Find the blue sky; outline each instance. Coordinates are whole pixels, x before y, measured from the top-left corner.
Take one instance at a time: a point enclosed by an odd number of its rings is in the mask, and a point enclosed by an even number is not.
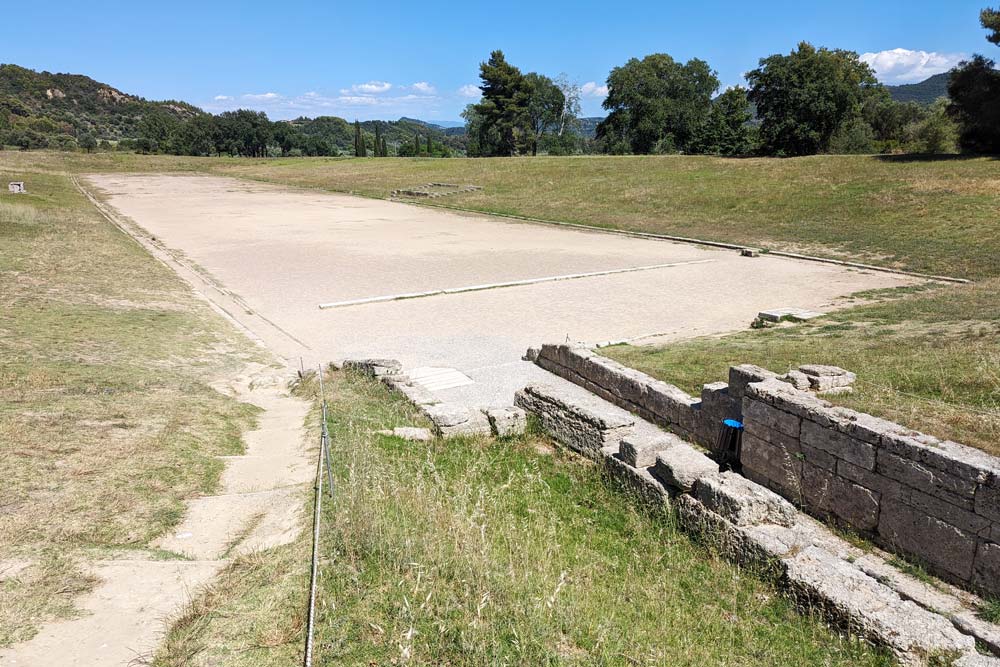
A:
[[[610,69],[632,58],[663,51],[680,60],[703,58],[716,70],[724,86],[742,83],[742,74],[756,66],[759,57],[791,50],[800,40],[864,53],[886,83],[917,82],[977,51],[1000,60],[1000,49],[986,42],[977,15],[990,0],[788,2],[704,0],[693,2],[499,2],[495,3],[399,2],[171,2],[70,2],[16,3],[16,19],[7,11],[0,44],[0,61],[42,70],[86,74],[127,92],[153,99],[181,99],[215,112],[243,106],[267,111],[273,119],[334,114],[350,119],[414,117],[436,120],[457,120],[463,107],[477,98],[478,64],[498,47],[521,69],[555,76],[564,73],[584,87],[583,115],[602,115],[603,84]]]

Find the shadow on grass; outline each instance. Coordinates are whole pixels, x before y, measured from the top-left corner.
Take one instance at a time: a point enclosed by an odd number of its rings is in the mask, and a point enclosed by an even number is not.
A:
[[[961,161],[987,158],[996,160],[1000,159],[1000,155],[996,154],[986,154],[965,153],[961,154],[891,154],[877,155],[873,156],[876,160],[891,163],[934,162]]]

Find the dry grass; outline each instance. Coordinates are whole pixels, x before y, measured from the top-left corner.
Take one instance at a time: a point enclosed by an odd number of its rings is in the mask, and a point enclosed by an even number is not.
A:
[[[359,159],[309,158],[260,160],[107,154],[40,153],[5,153],[9,164],[55,171],[196,171],[385,198],[392,190],[429,182],[469,183],[483,186],[485,190],[446,197],[435,202],[483,211],[618,228],[683,235],[778,249],[806,247],[816,254],[861,259],[884,265],[970,278],[1000,277],[1000,189],[1000,161],[988,158],[915,159],[862,156],[818,156],[790,159],[730,159],[701,156],[598,156],[478,159]]]
[[[29,638],[41,622],[72,613],[71,599],[91,584],[76,565],[84,557],[142,548],[181,518],[184,498],[213,490],[222,468],[216,455],[240,452],[240,433],[254,422],[256,410],[212,391],[207,383],[258,353],[190,293],[186,285],[93,211],[64,176],[17,172],[33,184],[29,195],[0,195],[0,419],[0,473],[5,483],[0,517],[0,560],[25,561],[29,567],[0,583],[0,645]],[[0,183],[15,178],[13,173],[0,171]]]
[[[501,441],[475,439],[413,443],[374,434],[379,429],[423,423],[419,414],[375,381],[335,373],[328,381],[337,496],[325,504],[321,590],[316,640],[317,664],[374,665],[655,665],[888,665],[889,657],[831,633],[815,616],[798,614],[768,583],[717,558],[677,530],[670,514],[644,512],[592,465],[561,450],[536,435]],[[290,664],[301,656],[310,535],[305,535],[295,544],[236,562],[173,630],[157,665],[236,665]],[[309,382],[301,391],[309,394],[316,388]]]

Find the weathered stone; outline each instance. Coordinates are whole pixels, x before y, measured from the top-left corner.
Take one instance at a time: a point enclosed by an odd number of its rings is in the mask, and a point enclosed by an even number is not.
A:
[[[1000,627],[981,619],[974,612],[964,611],[959,613],[949,614],[950,618],[955,627],[964,633],[972,636],[980,643],[996,654],[1000,656]],[[1000,660],[996,660],[995,667],[1000,667]]]
[[[743,407],[743,414],[744,424],[756,422],[760,425],[769,429],[776,430],[789,436],[795,438],[799,437],[801,420],[798,416],[776,408],[762,401],[750,400],[744,400]]]
[[[811,388],[816,391],[827,391],[837,388],[850,386],[857,379],[855,374],[835,366],[821,365],[803,365],[798,368],[803,374],[807,376]]]
[[[746,526],[770,523],[788,526],[794,522],[796,512],[793,506],[775,493],[735,473],[727,472],[700,476],[695,483],[694,492],[695,497],[711,510],[738,526]]]
[[[800,371],[796,370],[792,370],[785,374],[777,377],[777,379],[792,385],[795,388],[799,390],[807,390],[811,387],[809,377]]]
[[[660,479],[663,483],[672,488],[685,493],[690,492],[699,477],[718,472],[719,465],[686,443],[681,443],[658,453],[656,462],[652,470],[653,475]]]
[[[663,485],[654,477],[650,473],[648,468],[637,468],[626,463],[616,456],[603,457],[605,467],[610,475],[621,483],[624,487],[632,490],[643,500],[652,504],[662,504],[666,502],[669,496]]]
[[[908,430],[896,424],[896,429],[888,430],[882,434],[881,445],[885,450],[902,458],[911,460],[975,483],[982,483],[989,479],[991,475],[1000,474],[1000,460],[985,453],[950,441],[941,441],[934,437]]]
[[[804,498],[810,507],[833,516],[859,530],[868,531],[875,529],[878,524],[879,510],[879,494],[838,476],[830,471],[805,463],[802,472],[802,490]]]
[[[526,351],[521,360],[532,362],[536,362],[539,357],[540,350],[539,348],[529,347]]]
[[[428,441],[432,439],[433,435],[430,429],[417,427],[395,427],[397,428],[382,430],[378,431],[378,434],[394,437],[409,441]]]
[[[679,444],[683,444],[682,440],[675,435],[667,433],[647,434],[632,433],[623,437],[620,444],[620,457],[626,463],[637,468],[646,468],[655,464],[657,453]]]
[[[1000,545],[989,542],[982,542],[978,548],[972,575],[972,584],[992,595],[1000,594]]]
[[[745,248],[741,248],[740,252],[741,256],[746,257],[758,257],[760,253],[760,250],[756,248],[746,247]]]
[[[750,364],[743,364],[736,366],[730,367],[729,374],[729,391],[730,395],[737,404],[741,405],[749,384],[759,382],[776,377],[776,374],[766,369]]]
[[[755,479],[765,479],[777,486],[783,494],[797,498],[800,492],[802,461],[795,453],[760,439],[749,433],[743,433],[740,461],[744,473]],[[775,488],[769,483],[769,488]]]
[[[764,423],[754,420],[744,421],[744,436],[751,435],[759,439],[781,448],[787,451],[791,454],[798,454],[800,451],[799,439],[776,430],[767,427]]]
[[[502,408],[495,408],[486,410],[486,415],[490,424],[493,434],[499,437],[508,437],[520,435],[525,432],[527,425],[526,414],[523,409],[516,407],[506,407]]]
[[[953,652],[957,654],[974,649],[974,638],[961,634],[947,619],[922,608],[913,602],[902,600],[896,592],[842,560],[817,547],[808,547],[785,559],[787,581],[795,596],[818,606],[836,623],[849,628],[875,644],[886,646],[906,665],[925,665],[926,656]]]
[[[870,470],[875,470],[876,453],[873,445],[856,439],[835,430],[821,426],[815,422],[803,420],[800,439],[802,444],[820,449],[860,467]]]
[[[996,522],[1000,522],[1000,485],[997,484],[997,478],[992,478],[990,483],[980,485],[975,495],[975,512]]]
[[[935,568],[964,580],[970,579],[977,546],[975,537],[946,522],[928,515],[923,511],[891,499],[882,503],[878,529],[879,537],[889,546],[913,554]]]
[[[841,459],[823,450],[807,445],[800,445],[803,460],[815,466],[831,471],[835,471],[838,463]]]
[[[837,387],[833,387],[826,389],[817,389],[817,394],[824,396],[834,396],[852,394],[853,392],[853,388],[849,386],[839,386]]]
[[[918,509],[930,515],[968,532],[975,534],[981,537],[988,537],[990,529],[990,521],[984,517],[924,492],[914,489],[909,496],[909,504]]]
[[[341,367],[345,369],[363,373],[370,376],[377,377],[383,375],[397,374],[401,371],[402,367],[401,363],[394,359],[372,358],[368,359],[353,359],[345,360]]]
[[[880,494],[880,502],[884,502],[890,498],[908,504],[912,489],[896,481],[871,471],[866,470],[843,460],[838,460],[836,471],[838,475]]]
[[[957,477],[910,459],[905,459],[884,450],[878,453],[877,461],[879,473],[929,494],[939,496],[955,504],[968,505],[968,509],[972,509],[972,500],[975,494],[977,485],[974,481]],[[962,503],[963,498],[968,503]]]
[[[485,435],[491,435],[490,422],[480,410],[471,410],[456,404],[440,403],[428,406],[423,409],[433,423],[435,431],[442,437]]]
[[[395,385],[395,389],[404,395],[413,404],[419,406],[428,406],[442,402],[428,390],[420,385],[412,383],[401,383]]]
[[[974,650],[965,653],[952,663],[952,667],[1000,667],[1000,658],[981,654]]]
[[[593,396],[574,396],[564,389],[538,383],[529,385],[516,393],[515,404],[529,412],[537,415],[544,429],[560,442],[577,451],[596,458],[600,448],[611,445],[618,446],[622,437],[630,432],[635,423],[635,419]]]

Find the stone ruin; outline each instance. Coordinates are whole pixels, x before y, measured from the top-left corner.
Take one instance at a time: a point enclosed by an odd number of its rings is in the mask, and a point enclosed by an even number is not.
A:
[[[8,187],[9,192],[13,194],[19,194],[26,193],[25,185],[24,182],[16,181],[14,182],[9,182]]]

